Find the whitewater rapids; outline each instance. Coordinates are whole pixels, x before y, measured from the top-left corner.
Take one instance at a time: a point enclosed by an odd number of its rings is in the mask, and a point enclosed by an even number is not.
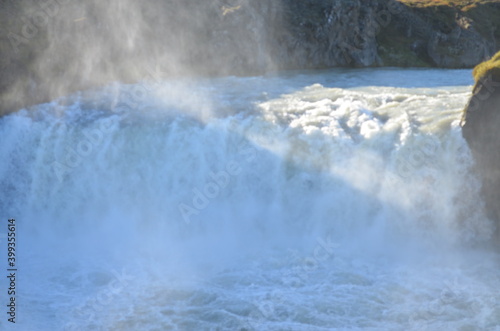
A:
[[[18,328],[32,330],[500,330],[500,256],[491,245],[496,225],[486,217],[479,197],[480,183],[472,171],[473,161],[459,126],[461,112],[471,94],[470,70],[386,69],[289,72],[259,77],[231,77],[145,81],[135,85],[114,84],[98,90],[82,92],[0,118],[0,221],[15,218],[18,225]],[[5,317],[0,319],[0,329],[11,328]],[[6,278],[1,277],[0,292],[7,288]]]

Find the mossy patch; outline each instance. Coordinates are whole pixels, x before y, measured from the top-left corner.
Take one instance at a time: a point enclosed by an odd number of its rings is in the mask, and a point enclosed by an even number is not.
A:
[[[500,81],[500,52],[497,52],[491,59],[480,64],[475,67],[473,71],[473,76],[477,84],[480,80],[490,74],[495,81]]]
[[[410,38],[401,34],[401,32],[393,25],[389,25],[380,32],[377,37],[377,41],[379,45],[378,50],[379,55],[385,66],[419,67],[430,67],[431,63],[424,60],[424,56],[419,56],[416,51],[412,49],[412,46],[419,42],[416,38]]]
[[[483,4],[494,3],[498,0],[397,0],[400,2],[405,4],[409,6],[418,7],[424,7],[447,6],[455,6],[460,8],[478,4]]]

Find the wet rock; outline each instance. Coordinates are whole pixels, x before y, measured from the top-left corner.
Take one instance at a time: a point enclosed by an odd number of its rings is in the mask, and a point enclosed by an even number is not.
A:
[[[482,193],[487,211],[491,218],[500,221],[500,132],[499,128],[500,126],[500,51],[490,60],[477,66],[474,71],[476,82],[471,99],[466,107],[462,121],[462,133],[470,148],[475,161],[475,167],[482,180]]]

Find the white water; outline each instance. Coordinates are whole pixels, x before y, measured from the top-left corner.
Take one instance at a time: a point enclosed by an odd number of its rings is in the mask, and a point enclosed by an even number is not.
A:
[[[495,226],[485,217],[478,196],[480,185],[471,172],[472,161],[458,124],[472,85],[469,71],[370,69],[285,74],[267,77],[176,80],[127,86],[117,85],[25,110],[0,119],[0,219],[16,218],[18,225],[18,268],[17,327],[21,330],[471,330],[500,330],[500,256],[490,245]],[[0,292],[4,301],[7,285],[2,276]],[[2,311],[0,328],[10,328]]]

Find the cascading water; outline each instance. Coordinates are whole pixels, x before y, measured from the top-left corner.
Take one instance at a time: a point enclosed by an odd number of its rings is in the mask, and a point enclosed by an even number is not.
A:
[[[495,225],[485,217],[478,194],[481,186],[471,171],[473,163],[458,124],[462,109],[470,95],[469,71],[372,69],[363,70],[338,70],[247,78],[182,79],[134,85],[118,85],[79,94],[0,118],[0,195],[1,219],[15,218],[19,225],[18,236],[19,271],[18,324],[25,330],[321,330],[346,329],[395,330],[496,330],[500,324],[498,254],[489,247]],[[11,326],[2,318],[2,329]]]

